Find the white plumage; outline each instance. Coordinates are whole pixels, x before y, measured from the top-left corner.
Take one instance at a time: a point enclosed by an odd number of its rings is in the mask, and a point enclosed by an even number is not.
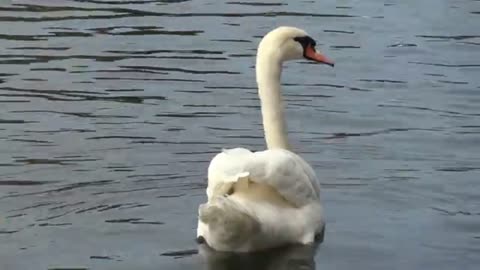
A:
[[[256,152],[243,148],[224,150],[213,158],[208,169],[207,203],[200,205],[197,237],[205,240],[207,244],[216,250],[242,252],[254,251],[292,243],[308,244],[314,241],[316,235],[323,232],[324,225],[320,195],[320,187],[316,176],[310,165],[298,155],[288,150],[288,146],[285,121],[284,122],[280,85],[281,65],[283,61],[306,57],[311,60],[333,64],[330,60],[315,52],[315,42],[301,29],[290,27],[280,27],[267,34],[261,41],[257,54],[257,80],[262,108],[262,114],[268,150]]]
[[[312,168],[300,157],[294,153],[284,149],[275,149],[256,152],[252,152],[244,148],[236,148],[234,149],[224,150],[213,158],[208,169],[208,177],[209,181],[207,191],[207,195],[209,200],[216,195],[223,195],[231,185],[242,179],[246,178],[255,183],[271,186],[291,204],[295,207],[301,207],[319,199],[319,185],[315,174]]]

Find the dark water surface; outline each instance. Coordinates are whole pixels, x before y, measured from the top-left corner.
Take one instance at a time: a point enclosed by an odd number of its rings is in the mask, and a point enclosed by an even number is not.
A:
[[[0,270],[65,268],[86,269],[477,269],[480,262],[480,0],[452,0],[234,1],[76,0],[2,1],[0,10]],[[291,143],[313,165],[323,184],[323,197],[327,218],[326,241],[319,247],[294,247],[253,257],[218,254],[200,256],[194,241],[197,205],[205,199],[206,169],[212,156],[223,147],[245,146],[257,151],[264,148],[254,74],[255,50],[261,36],[278,25],[294,25],[306,29],[338,65],[333,69],[300,61],[287,64],[283,78]]]

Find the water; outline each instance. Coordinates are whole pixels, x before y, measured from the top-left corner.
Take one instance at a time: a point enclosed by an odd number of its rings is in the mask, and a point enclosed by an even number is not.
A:
[[[0,268],[5,270],[62,268],[121,269],[288,269],[474,269],[480,264],[480,72],[480,2],[474,0],[266,1],[125,1],[81,0],[3,1],[0,7]],[[245,146],[257,151],[264,148],[254,74],[255,49],[262,35],[278,25],[295,25],[307,30],[325,54],[337,62],[334,69],[301,61],[287,64],[283,79],[291,144],[313,165],[322,182],[327,221],[326,241],[318,247],[294,247],[256,256],[198,255],[195,233],[197,205],[205,200],[206,170],[210,158],[223,147]],[[201,254],[210,254],[201,246]]]

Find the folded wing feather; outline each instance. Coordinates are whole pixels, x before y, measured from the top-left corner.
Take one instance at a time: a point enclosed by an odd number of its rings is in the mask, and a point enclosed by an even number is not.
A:
[[[216,155],[209,165],[208,174],[209,181],[207,191],[207,195],[209,200],[214,196],[227,194],[234,184],[240,180],[248,177],[249,180],[256,183],[268,185],[273,188],[289,202],[295,206],[300,207],[319,199],[319,185],[313,169],[301,158],[292,152],[282,149],[275,149],[256,152],[252,152],[243,148],[233,148],[235,149],[224,150],[220,153]]]

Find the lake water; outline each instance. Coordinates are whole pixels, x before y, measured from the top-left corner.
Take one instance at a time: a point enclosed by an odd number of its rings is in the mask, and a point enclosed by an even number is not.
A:
[[[480,261],[480,0],[361,0],[284,1],[79,0],[1,1],[0,11],[0,270],[59,269],[460,269],[477,269]],[[326,240],[318,247],[294,247],[251,256],[232,256],[210,252],[194,243],[197,205],[205,200],[206,170],[210,159],[223,147],[243,146],[262,151],[264,144],[254,75],[255,49],[262,35],[279,25],[293,25],[307,30],[325,54],[336,61],[335,69],[302,61],[287,63],[282,81],[291,143],[313,166],[321,180],[327,223]]]

